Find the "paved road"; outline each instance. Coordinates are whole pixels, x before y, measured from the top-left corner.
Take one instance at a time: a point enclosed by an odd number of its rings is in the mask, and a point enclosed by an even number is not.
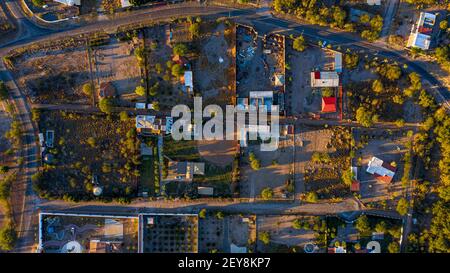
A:
[[[398,7],[399,1],[400,0],[388,0],[386,10],[384,15],[383,26],[382,30],[380,34],[381,38],[385,41],[389,34],[389,31],[392,23],[394,19],[393,18],[395,14]]]
[[[0,79],[4,81],[10,92],[11,99],[15,105],[18,116],[22,126],[23,134],[22,140],[23,144],[22,156],[24,157],[24,164],[23,173],[19,174],[18,180],[14,182],[14,190],[12,192],[12,200],[15,218],[18,229],[19,240],[15,250],[21,252],[30,252],[34,242],[34,232],[32,228],[33,219],[37,216],[37,207],[39,200],[32,190],[31,177],[37,170],[36,154],[38,150],[35,138],[35,130],[31,121],[30,114],[30,110],[25,98],[18,88],[8,70],[6,70],[2,62],[0,62]],[[22,210],[16,211],[19,206],[22,206]]]

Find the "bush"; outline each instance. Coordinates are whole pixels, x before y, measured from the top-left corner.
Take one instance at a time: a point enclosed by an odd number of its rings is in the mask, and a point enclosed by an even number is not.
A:
[[[0,166],[0,174],[4,174],[8,172],[9,171],[9,167],[7,166],[2,166],[4,165]]]
[[[171,69],[171,72],[174,77],[180,77],[184,72],[184,68],[179,64],[174,64]]]
[[[99,105],[100,110],[105,113],[109,114],[113,111],[112,110],[114,103],[113,105],[113,100],[110,98],[104,98],[100,100]]]
[[[10,222],[9,224],[4,226],[0,231],[0,248],[6,251],[12,250],[13,249],[17,239],[17,234],[14,227]]]
[[[321,91],[322,97],[334,97],[334,91],[330,88],[326,87],[328,88],[323,88]]]
[[[2,101],[8,99],[9,96],[8,91],[3,81],[0,81],[0,101]]]
[[[358,66],[359,60],[359,56],[356,54],[345,54],[344,57],[344,64],[346,68],[350,70],[354,69]]]
[[[377,93],[381,93],[384,89],[384,87],[380,79],[376,79],[378,80],[373,81],[372,86],[372,90]]]
[[[356,121],[365,127],[369,127],[373,125],[373,115],[370,111],[365,108],[361,106],[361,107],[358,108],[356,112]]]
[[[396,242],[392,242],[388,245],[388,249],[389,253],[398,253],[400,251],[400,247],[398,243]]]
[[[93,95],[94,88],[92,84],[91,83],[87,83],[83,85],[82,90],[85,95],[89,97]]]
[[[318,201],[318,197],[316,193],[314,192],[308,192],[306,195],[306,201],[312,203],[316,203]]]
[[[274,194],[272,189],[268,187],[267,187],[262,190],[261,195],[262,199],[267,200],[268,200],[272,199]]]
[[[199,213],[199,217],[203,219],[207,218],[206,217],[206,213],[207,213],[206,209],[202,209]]]
[[[125,111],[121,111],[123,112],[120,112],[119,116],[121,121],[127,121],[129,118],[128,113]]]
[[[200,23],[194,23],[192,24],[191,24],[189,28],[189,32],[191,33],[192,37],[198,37],[200,34]]]
[[[365,233],[366,234],[370,232],[371,230],[368,218],[366,215],[362,215],[356,220],[355,224],[355,228],[361,233]]]
[[[293,49],[300,52],[304,51],[306,48],[306,42],[303,36],[301,35],[296,38],[293,43]]]
[[[32,4],[37,7],[43,7],[41,6],[45,5],[45,1],[43,0],[32,0]]]
[[[188,47],[185,45],[187,44],[179,43],[177,44],[173,47],[173,53],[177,55],[184,56],[189,52]]]
[[[95,148],[96,144],[96,142],[94,138],[93,137],[89,137],[87,140],[87,144],[93,148]]]
[[[135,89],[135,93],[140,96],[145,96],[146,92],[145,88],[142,86],[137,86]]]
[[[259,236],[259,240],[262,242],[264,243],[262,244],[268,245],[270,242],[270,238],[271,240],[269,232],[263,231],[264,232],[260,232]]]
[[[398,203],[396,209],[399,214],[403,216],[407,214],[409,206],[408,202],[405,198],[401,198]]]

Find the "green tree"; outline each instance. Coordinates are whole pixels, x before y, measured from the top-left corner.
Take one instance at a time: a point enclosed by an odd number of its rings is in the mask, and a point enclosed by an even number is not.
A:
[[[37,7],[41,7],[45,5],[45,1],[43,0],[32,0],[32,4]]]
[[[224,214],[222,211],[218,211],[216,214],[216,218],[220,220],[224,218],[225,215]]]
[[[270,242],[271,236],[270,238],[270,233],[265,231],[263,231],[259,233],[259,240],[264,243],[262,244],[268,245]]]
[[[350,187],[352,183],[354,174],[353,173],[351,169],[350,168],[346,170],[342,173],[342,174],[341,178],[344,184]]]
[[[262,190],[261,195],[262,199],[267,200],[268,200],[272,199],[274,194],[272,189],[269,187],[267,187]]]
[[[304,51],[306,48],[306,42],[304,36],[301,35],[296,38],[295,39],[293,43],[293,49],[300,52]]]
[[[373,125],[373,115],[370,111],[365,108],[361,106],[361,107],[358,108],[356,112],[356,121],[365,127],[369,127]]]
[[[3,227],[0,231],[0,248],[6,251],[12,250],[16,242],[17,238],[17,234],[13,225],[14,224],[9,223]]]
[[[102,112],[109,114],[112,112],[113,106],[114,106],[113,101],[111,98],[102,98],[99,103],[99,107]]]
[[[90,136],[87,140],[87,144],[93,148],[97,147],[96,146],[96,142],[95,138],[91,137]]]
[[[444,31],[447,31],[448,27],[448,21],[446,20],[442,20],[439,25],[440,29]]]
[[[333,89],[326,87],[327,88],[323,88],[321,91],[322,97],[334,97],[334,93]]]
[[[398,202],[397,207],[396,209],[399,214],[402,215],[402,216],[407,214],[409,206],[408,202],[405,198],[401,198]]]
[[[89,97],[92,96],[94,88],[92,84],[90,83],[85,83],[82,88],[83,93],[87,96]]]
[[[189,52],[187,45],[183,43],[177,43],[173,48],[173,53],[177,55],[184,56]]]
[[[200,23],[194,23],[189,26],[189,31],[192,36],[192,37],[196,38],[194,37],[199,37],[200,35]]]
[[[128,113],[125,111],[121,111],[119,115],[120,120],[123,121],[127,121],[129,118]]]
[[[362,215],[356,220],[355,224],[355,228],[361,233],[365,234],[369,233],[371,229],[370,226],[368,218],[366,215]]]
[[[152,96],[156,96],[160,87],[160,86],[159,82],[156,82],[151,88],[150,86],[149,94]]]
[[[372,86],[372,90],[377,93],[381,93],[384,89],[384,87],[380,79],[375,79],[377,80],[373,81]]]
[[[396,242],[392,242],[388,245],[388,249],[389,253],[398,253],[400,251],[400,247],[398,243]]]
[[[0,168],[0,174],[4,174],[8,172],[9,171],[9,167],[5,165],[1,165]]]
[[[3,81],[0,81],[0,101],[2,101],[8,99],[9,96],[8,91],[6,87],[6,86]]]
[[[207,213],[206,209],[202,209],[201,211],[200,209],[199,216],[200,218],[205,219],[206,217],[206,213]]]
[[[306,195],[306,201],[310,203],[314,203],[318,202],[318,197],[317,193],[313,192],[308,192]]]
[[[179,64],[174,64],[172,67],[171,71],[173,76],[178,77],[180,77],[184,72],[184,68]]]
[[[138,85],[135,89],[135,93],[140,96],[145,96],[146,92],[145,87],[139,85],[139,87]]]

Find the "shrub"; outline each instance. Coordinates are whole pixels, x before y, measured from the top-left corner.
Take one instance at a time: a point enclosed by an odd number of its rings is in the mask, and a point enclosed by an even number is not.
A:
[[[127,121],[129,118],[128,113],[125,111],[121,111],[123,112],[120,112],[119,116],[121,121]]]
[[[308,192],[306,195],[306,201],[312,203],[316,203],[318,201],[318,197],[316,193],[314,192]]]
[[[188,47],[185,45],[187,44],[179,43],[177,44],[173,47],[173,53],[177,55],[184,56],[189,52]]]
[[[274,194],[272,189],[268,187],[267,187],[262,190],[261,195],[262,199],[267,200],[268,200],[272,199]]]
[[[9,223],[3,227],[0,231],[0,248],[6,251],[12,250],[16,242],[17,238],[17,234],[14,227],[12,223]]]
[[[145,96],[146,92],[145,88],[142,86],[137,86],[135,89],[135,93],[140,96]]]
[[[207,213],[206,209],[202,209],[199,213],[199,217],[203,219],[207,218],[206,217],[206,213]]]
[[[268,245],[270,242],[270,238],[271,240],[269,232],[263,231],[264,232],[260,232],[259,236],[259,240],[262,242],[264,243],[262,244]]]
[[[82,90],[85,95],[89,97],[93,95],[94,88],[91,83],[87,83],[83,85]]]
[[[304,51],[306,48],[306,43],[305,39],[302,35],[295,38],[295,39],[293,43],[293,49],[300,52]]]
[[[407,214],[409,206],[409,205],[406,199],[405,198],[401,198],[398,203],[396,209],[399,214],[403,216]]]
[[[100,110],[105,113],[110,114],[112,112],[113,104],[113,100],[110,98],[104,98],[100,100],[99,105]]]

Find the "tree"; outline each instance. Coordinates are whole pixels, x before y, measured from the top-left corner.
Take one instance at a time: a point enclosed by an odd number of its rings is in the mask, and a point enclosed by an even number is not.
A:
[[[359,19],[362,24],[365,24],[369,23],[370,19],[370,15],[366,13],[365,13],[361,15]]]
[[[9,223],[3,227],[0,231],[0,248],[6,251],[12,250],[14,246],[17,239],[17,234],[13,225],[14,224]]]
[[[184,68],[179,64],[174,64],[172,67],[171,71],[173,76],[178,77],[180,77],[184,72]]]
[[[3,81],[0,81],[0,101],[2,101],[8,99],[9,95],[8,97],[8,91]]]
[[[448,21],[446,20],[442,20],[439,25],[440,29],[443,31],[447,31],[448,25]]]
[[[173,48],[173,53],[177,55],[184,56],[188,53],[188,46],[187,48],[186,44],[182,43],[177,43]]]
[[[389,253],[398,253],[400,251],[400,247],[398,243],[396,242],[392,242],[388,245],[388,249]]]
[[[306,48],[306,43],[303,35],[300,35],[294,40],[293,45],[293,49],[300,52],[304,51]]]
[[[92,96],[94,88],[93,87],[91,83],[87,83],[83,85],[82,90],[85,95],[89,97]]]
[[[109,114],[112,112],[113,104],[113,100],[110,98],[102,98],[99,103],[99,107],[102,112]]]
[[[384,221],[380,221],[382,222],[377,223],[375,227],[375,231],[381,233],[385,233],[387,230],[387,226],[385,222]]]
[[[292,228],[293,227],[295,229],[301,229],[303,228],[303,224],[301,220],[299,219],[295,219],[293,222]]]
[[[206,209],[202,209],[199,213],[199,217],[203,219],[207,218],[206,217],[206,211],[207,213]]]
[[[259,233],[259,240],[264,243],[262,244],[268,245],[270,242],[270,233],[266,231],[263,231]]]
[[[149,93],[152,96],[156,96],[158,92],[160,86],[159,82],[157,82],[150,88]]]
[[[273,194],[274,194],[272,189],[268,187],[267,187],[263,189],[261,193],[261,197],[265,200],[269,200],[273,198]]]
[[[218,211],[216,214],[216,218],[220,220],[224,218],[225,215],[224,214],[222,211]]]
[[[3,166],[0,166],[0,174],[4,174],[8,172],[9,168],[9,167],[5,165],[1,165]]]
[[[325,88],[323,88],[321,92],[322,93],[322,97],[332,97],[334,96],[334,92],[331,88],[327,87]]]
[[[32,0],[32,4],[37,7],[43,7],[41,6],[45,5],[45,1],[43,0]]]
[[[200,34],[200,23],[194,23],[189,26],[189,31],[192,36],[193,38],[194,36],[194,38],[199,36]]]
[[[384,87],[380,79],[375,79],[377,80],[373,81],[372,86],[372,90],[377,93],[381,93],[384,89]]]
[[[315,203],[319,200],[318,199],[317,193],[313,192],[308,192],[306,195],[306,201],[310,203]]]
[[[365,127],[369,127],[373,125],[373,115],[370,111],[365,108],[361,106],[357,109],[356,114],[356,121]]]
[[[366,234],[370,232],[370,226],[368,218],[366,215],[362,215],[356,220],[355,224],[355,228],[361,233],[362,233]]]
[[[379,68],[378,66],[378,71],[382,76],[391,81],[394,81],[399,79],[402,73],[401,69],[398,65],[394,64],[382,64]]]
[[[95,138],[91,137],[90,136],[87,140],[87,144],[93,148],[95,148],[96,144]]]
[[[354,69],[358,66],[359,60],[359,56],[356,54],[345,54],[344,57],[344,64],[346,68],[350,70]]]
[[[345,185],[349,186],[350,187],[352,183],[354,174],[353,173],[351,169],[350,168],[346,170],[345,170],[342,175],[341,178]]]
[[[404,119],[398,119],[395,121],[395,125],[400,128],[402,128],[405,124],[405,123]]]
[[[402,215],[402,216],[407,214],[409,206],[408,202],[405,198],[401,198],[398,203],[396,209],[399,214]]]
[[[146,92],[145,88],[144,87],[139,85],[139,87],[138,85],[135,89],[135,93],[140,96],[145,96]]]
[[[123,112],[120,112],[119,116],[121,121],[127,121],[129,118],[128,113],[125,111],[121,111]]]

